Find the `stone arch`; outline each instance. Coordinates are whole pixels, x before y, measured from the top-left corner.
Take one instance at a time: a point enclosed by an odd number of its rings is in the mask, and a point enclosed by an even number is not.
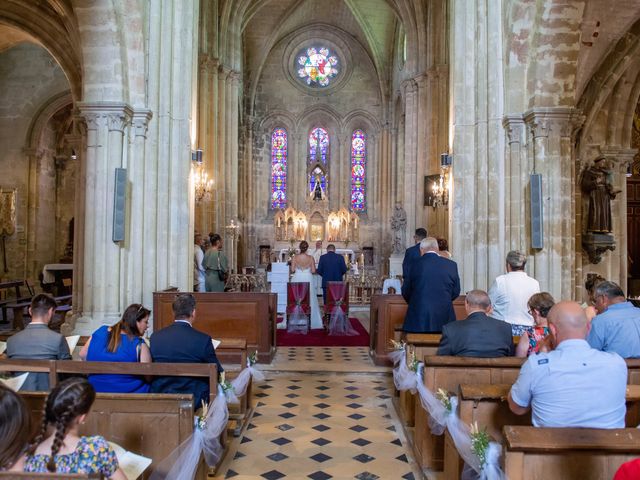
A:
[[[47,50],[61,67],[69,82],[73,98],[77,101],[82,98],[83,66],[81,50],[80,31],[75,13],[71,4],[68,0],[58,1],[49,0],[44,2],[4,2],[0,8],[0,24],[8,25],[27,34],[30,39]]]
[[[40,207],[40,201],[51,194],[42,191],[38,176],[40,162],[45,153],[43,142],[44,133],[51,120],[56,114],[72,107],[74,103],[71,92],[65,92],[54,96],[45,102],[33,119],[28,131],[25,141],[25,149],[28,159],[29,182],[28,187],[26,234],[27,247],[26,251],[27,265],[27,278],[37,278],[41,267],[40,260],[45,257],[39,252],[40,242],[39,226],[43,220],[43,216],[48,217],[47,212],[43,212]],[[71,147],[65,148],[60,138],[54,148],[64,158],[71,155]],[[76,196],[78,195],[79,177],[79,160],[75,159],[75,176]],[[73,117],[66,121],[63,130],[73,129]],[[56,231],[49,232],[49,237],[54,239],[55,244]],[[77,156],[81,153],[79,145],[74,145]],[[73,217],[78,215],[77,209],[73,208]],[[57,164],[58,159],[56,156],[53,161]],[[59,205],[55,204],[53,208],[57,210]],[[59,131],[62,136],[68,136]],[[51,256],[51,252],[46,252]]]

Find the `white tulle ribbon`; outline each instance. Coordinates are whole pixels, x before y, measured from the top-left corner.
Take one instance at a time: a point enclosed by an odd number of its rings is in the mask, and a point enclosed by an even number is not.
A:
[[[450,409],[424,385],[422,364],[420,364],[415,372],[407,366],[405,349],[400,349],[390,352],[389,357],[395,366],[393,370],[394,384],[399,391],[410,391],[417,394],[423,408],[428,414],[428,422],[431,432],[435,435],[442,435],[446,427],[458,452],[465,463],[461,480],[506,480],[505,476],[499,465],[502,448],[498,443],[490,442],[485,457],[485,464],[481,466],[479,457],[473,452],[472,445],[471,430],[460,419],[457,413],[458,399],[454,397],[449,397]]]
[[[210,405],[203,423],[197,416],[195,420],[194,433],[190,436],[167,457],[156,465],[149,480],[190,480],[194,478],[197,470],[201,454],[203,454],[208,466],[215,466],[219,461],[224,450],[220,442],[220,437],[228,423],[228,414],[227,399],[219,385],[218,393],[212,405]]]

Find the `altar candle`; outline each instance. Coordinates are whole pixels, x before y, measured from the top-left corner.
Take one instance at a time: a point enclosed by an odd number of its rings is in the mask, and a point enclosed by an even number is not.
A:
[[[361,261],[359,262],[361,267],[365,266],[364,265],[364,255],[362,252],[359,259]]]

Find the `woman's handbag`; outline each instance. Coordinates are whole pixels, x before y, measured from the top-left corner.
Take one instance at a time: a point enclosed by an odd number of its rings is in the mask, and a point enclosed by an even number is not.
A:
[[[218,272],[219,280],[226,283],[226,282],[228,278],[228,272],[224,271],[222,268],[220,260],[220,252],[218,252],[217,260],[218,266]]]

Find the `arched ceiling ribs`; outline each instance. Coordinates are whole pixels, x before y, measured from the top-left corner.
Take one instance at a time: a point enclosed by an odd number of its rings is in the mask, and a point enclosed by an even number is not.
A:
[[[596,72],[589,81],[577,105],[587,117],[582,132],[588,132],[591,125],[595,122],[599,112],[610,99],[616,87],[629,71],[639,68],[640,64],[640,21],[637,21],[610,51]],[[636,78],[625,79],[635,84],[637,80]],[[631,98],[630,101],[637,103],[638,99]]]
[[[75,99],[80,100],[82,93],[82,74],[79,33],[71,5],[67,1],[63,0],[44,2],[27,2],[16,0],[4,0],[0,5],[0,23],[13,27],[25,33],[49,52],[58,63],[64,72],[70,84],[72,93]]]

